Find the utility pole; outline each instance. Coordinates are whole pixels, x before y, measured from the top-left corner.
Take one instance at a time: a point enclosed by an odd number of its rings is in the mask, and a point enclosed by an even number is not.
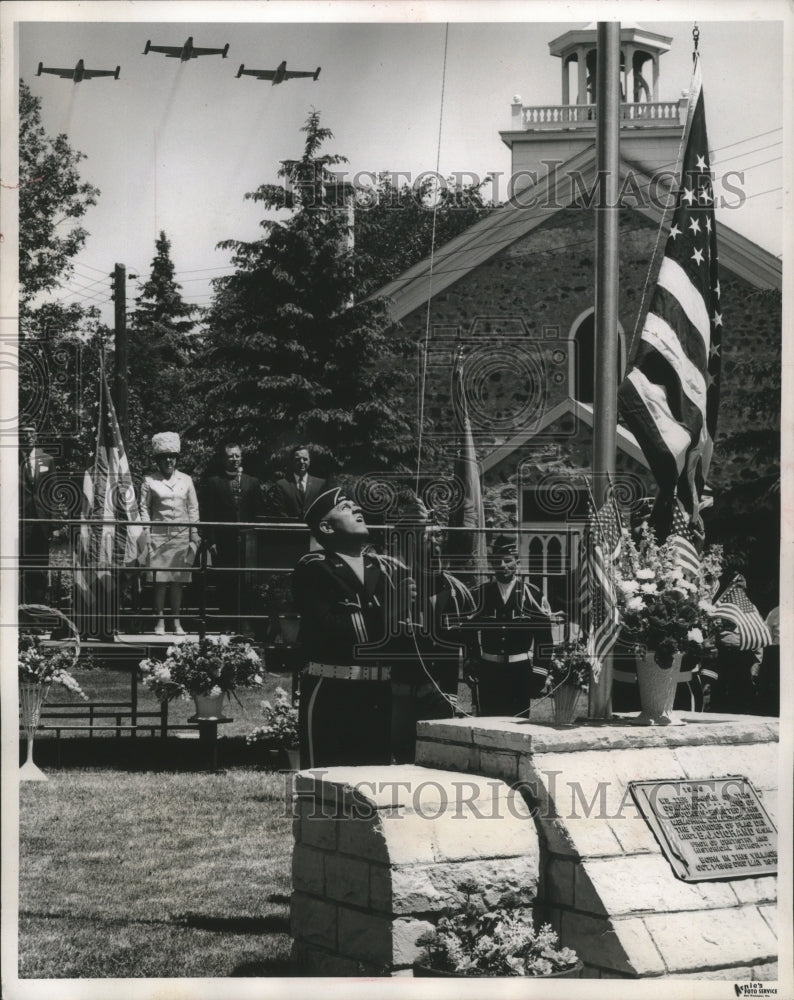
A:
[[[620,23],[599,21],[597,29],[597,113],[596,164],[600,186],[596,218],[595,374],[593,438],[593,494],[599,509],[603,504],[615,466],[617,414],[618,310],[619,263],[618,258],[618,221],[620,98]],[[598,681],[590,684],[589,717],[608,720],[612,715],[613,662],[611,653],[604,657]]]
[[[114,339],[115,373],[114,387],[115,407],[122,441],[126,441],[128,428],[128,343],[126,323],[126,266],[117,263],[111,276],[113,280],[115,315],[115,335]]]

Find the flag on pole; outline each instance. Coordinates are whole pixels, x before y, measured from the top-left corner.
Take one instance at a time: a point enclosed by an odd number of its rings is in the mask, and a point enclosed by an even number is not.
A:
[[[612,650],[620,631],[614,564],[620,550],[622,526],[620,513],[614,498],[610,496],[598,512],[591,500],[588,506],[588,518],[580,549],[580,625],[582,633],[586,638],[586,651],[591,660],[593,677],[596,682],[599,678],[604,657]]]
[[[672,547],[676,564],[683,574],[693,579],[697,578],[700,571],[700,559],[697,549],[693,543],[694,535],[691,523],[680,502],[675,502],[673,511],[671,532],[668,540]]]
[[[82,635],[105,638],[118,630],[118,582],[115,571],[143,559],[146,547],[145,535],[142,527],[130,470],[105,374],[103,369],[100,374],[99,410],[96,447],[93,465],[84,473],[81,519],[92,523],[82,524],[76,539],[75,563],[74,614]]]
[[[719,399],[722,321],[713,192],[699,61],[696,57],[690,94],[681,177],[672,220],[658,277],[645,318],[637,354],[618,391],[620,412],[641,446],[663,494],[672,499],[675,489],[695,523],[700,525],[699,504],[712,455]]]
[[[750,600],[746,591],[746,580],[738,573],[722,594],[714,603],[714,609],[710,616],[734,623],[739,640],[739,649],[745,651],[761,649],[772,644],[772,637],[768,627],[755,606]]]
[[[480,469],[476,454],[464,388],[462,350],[458,351],[453,372],[453,409],[459,434],[459,445],[454,467],[455,487],[462,490],[462,499],[451,515],[449,521],[449,527],[479,529],[468,532],[458,531],[449,533],[448,554],[468,557],[472,560],[476,571],[481,574],[487,563],[487,548],[484,530],[485,524],[480,479]]]

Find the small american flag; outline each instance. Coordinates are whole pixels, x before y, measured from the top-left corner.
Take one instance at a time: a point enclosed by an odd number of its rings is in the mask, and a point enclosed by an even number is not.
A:
[[[580,605],[580,622],[583,634],[587,634],[587,654],[591,658],[593,679],[597,681],[600,674],[603,659],[613,648],[620,630],[620,623],[617,604],[614,563],[619,553],[622,528],[620,514],[614,498],[610,498],[597,513],[592,502],[588,509],[588,520],[581,549]]]
[[[737,575],[716,602],[711,617],[722,619],[735,624],[739,640],[739,649],[744,651],[760,649],[772,644],[772,638],[769,630],[757,609],[748,598],[745,580],[741,575]]]
[[[671,531],[668,539],[672,547],[676,563],[684,575],[695,579],[699,575],[700,567],[700,558],[692,540],[694,536],[690,519],[680,503],[676,501],[673,512]]]

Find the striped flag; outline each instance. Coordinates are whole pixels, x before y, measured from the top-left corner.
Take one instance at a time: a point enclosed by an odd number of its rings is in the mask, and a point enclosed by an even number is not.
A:
[[[145,554],[146,540],[142,527],[130,470],[104,371],[100,375],[99,412],[95,458],[92,466],[84,474],[81,519],[92,523],[82,525],[76,539],[75,558],[74,616],[82,636],[106,637],[118,630],[118,582],[115,571],[142,559]]]
[[[676,563],[684,575],[694,579],[698,577],[700,570],[700,558],[698,552],[693,543],[694,536],[690,520],[679,501],[675,502],[673,511],[671,532],[668,541],[671,545]]]
[[[620,631],[620,623],[617,604],[614,563],[619,554],[622,527],[620,513],[614,500],[611,496],[597,513],[591,501],[588,511],[588,519],[580,552],[580,625],[587,644],[587,655],[591,658],[593,679],[599,680],[603,658],[612,650]]]
[[[772,637],[768,627],[755,606],[750,600],[746,591],[746,580],[738,573],[722,594],[714,603],[714,610],[710,617],[722,619],[735,625],[739,641],[739,649],[745,651],[760,649],[772,644]]]
[[[639,346],[632,366],[618,390],[620,412],[640,444],[662,492],[671,499],[675,489],[696,524],[700,524],[699,505],[712,454],[719,400],[721,332],[723,323],[721,311],[713,192],[699,60],[696,58],[690,95],[685,146],[680,185],[659,274],[644,323]]]
[[[485,522],[480,480],[480,469],[476,454],[466,400],[463,376],[462,350],[458,351],[453,374],[453,407],[460,438],[458,453],[454,465],[454,482],[462,488],[462,501],[452,513],[449,520],[449,527],[480,529],[469,532],[450,532],[447,547],[448,553],[453,556],[463,556],[472,561],[479,577],[487,567],[487,548],[484,530]]]

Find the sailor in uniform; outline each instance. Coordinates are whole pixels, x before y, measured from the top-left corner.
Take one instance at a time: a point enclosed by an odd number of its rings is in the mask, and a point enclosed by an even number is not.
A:
[[[525,578],[518,576],[518,558],[516,541],[501,535],[493,542],[491,562],[494,577],[472,591],[478,610],[469,621],[476,629],[472,661],[472,675],[475,682],[478,714],[482,716],[512,716],[529,714],[530,699],[542,693],[548,674],[548,662],[553,647],[552,626],[554,617],[545,598],[540,591]]]
[[[402,562],[391,557],[376,554],[369,549],[370,536],[360,508],[339,487],[323,491],[308,508],[304,518],[323,549],[301,557],[292,579],[294,600],[301,617],[299,638],[307,664],[300,677],[299,723],[301,768],[391,763],[391,647],[409,629],[410,607],[415,597],[415,585]]]

